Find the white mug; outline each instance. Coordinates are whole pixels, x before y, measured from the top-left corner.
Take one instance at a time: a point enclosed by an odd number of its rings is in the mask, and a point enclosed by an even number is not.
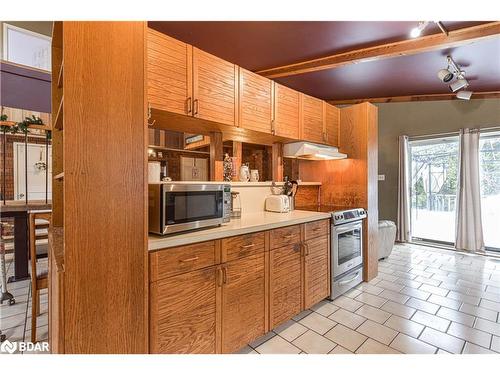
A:
[[[259,180],[259,171],[255,169],[250,171],[250,181],[253,182],[258,182]]]

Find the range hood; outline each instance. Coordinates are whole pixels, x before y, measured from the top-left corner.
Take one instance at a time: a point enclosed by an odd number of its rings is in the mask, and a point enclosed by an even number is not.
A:
[[[318,144],[306,142],[295,142],[293,143],[285,144],[283,150],[283,157],[290,158],[294,158],[306,160],[331,160],[342,159],[347,158],[347,155],[339,152],[337,147],[329,146]]]

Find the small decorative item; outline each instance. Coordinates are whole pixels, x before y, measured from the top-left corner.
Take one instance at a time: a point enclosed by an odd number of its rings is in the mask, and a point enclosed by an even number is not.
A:
[[[40,152],[40,156],[39,161],[37,161],[34,165],[35,170],[38,171],[44,171],[47,169],[47,165],[43,160],[43,151],[41,148]]]
[[[248,182],[250,179],[250,172],[249,168],[248,163],[244,163],[246,164],[242,164],[239,171],[239,180],[242,182]]]
[[[228,153],[226,153],[223,162],[223,180],[226,181],[232,181],[233,171],[233,158],[230,157]]]
[[[250,181],[253,182],[258,182],[259,180],[259,171],[256,169],[252,169],[254,170],[250,170]]]

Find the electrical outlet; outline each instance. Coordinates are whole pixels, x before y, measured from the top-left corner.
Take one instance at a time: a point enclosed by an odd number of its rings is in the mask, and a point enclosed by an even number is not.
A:
[[[385,181],[385,174],[381,174],[383,175],[378,175],[378,181]]]

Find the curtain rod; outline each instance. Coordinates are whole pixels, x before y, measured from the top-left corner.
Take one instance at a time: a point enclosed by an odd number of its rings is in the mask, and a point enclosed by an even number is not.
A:
[[[459,135],[460,131],[456,131],[452,132],[449,132],[437,133],[422,135],[410,136],[407,138],[412,139],[418,139],[431,138],[442,137],[451,136],[455,136]],[[495,126],[491,127],[488,127],[478,128],[480,132],[500,131],[500,126]]]

